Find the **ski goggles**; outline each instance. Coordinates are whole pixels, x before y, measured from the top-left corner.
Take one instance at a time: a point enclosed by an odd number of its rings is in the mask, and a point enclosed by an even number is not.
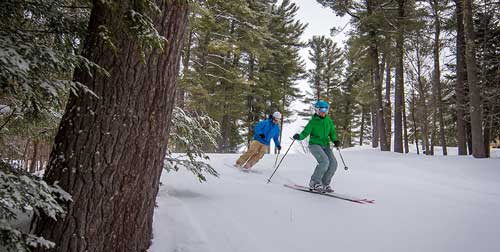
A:
[[[318,108],[318,111],[322,113],[324,113],[328,112],[328,108]]]

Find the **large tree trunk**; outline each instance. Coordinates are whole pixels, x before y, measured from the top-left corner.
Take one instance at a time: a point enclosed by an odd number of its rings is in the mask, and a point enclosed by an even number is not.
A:
[[[388,148],[386,134],[385,126],[384,109],[382,99],[382,82],[380,69],[379,58],[378,45],[375,30],[370,30],[369,33],[370,38],[369,53],[370,60],[373,77],[373,82],[375,94],[375,103],[376,119],[377,119],[376,123],[378,131],[378,137],[380,141],[380,149],[383,151],[391,151]],[[375,7],[372,1],[368,0],[367,9],[368,7],[368,15],[373,14],[371,9]]]
[[[489,158],[491,153],[490,152],[490,143],[492,131],[493,119],[493,115],[490,115],[490,111],[492,110],[490,106],[490,104],[485,104],[485,116],[486,124],[484,130],[484,145],[486,158],[487,156]]]
[[[440,142],[442,149],[443,155],[447,156],[447,148],[445,135],[444,124],[443,108],[442,99],[442,89],[440,79],[441,74],[440,67],[440,42],[441,22],[439,16],[439,4],[437,0],[430,0],[431,5],[433,9],[434,23],[435,30],[434,37],[434,45],[433,49],[434,61],[433,84],[435,93],[434,94],[435,99],[436,103],[435,105],[437,109],[437,114],[439,122],[439,130]]]
[[[419,150],[418,135],[418,129],[415,117],[416,110],[415,107],[416,106],[415,104],[416,98],[413,92],[412,91],[412,96],[410,108],[411,110],[412,118],[414,133],[414,140],[416,147],[417,154],[420,154]]]
[[[27,138],[26,141],[23,154],[23,160],[22,169],[27,171],[28,173],[29,169],[29,156],[28,158],[29,152],[29,147],[31,139]]]
[[[466,43],[467,80],[469,85],[470,97],[471,132],[472,136],[472,155],[477,158],[482,158],[486,157],[483,134],[482,121],[481,95],[480,93],[477,71],[475,39],[472,16],[472,0],[464,0],[464,23]]]
[[[221,125],[221,137],[219,145],[219,152],[221,153],[225,153],[230,152],[230,147],[231,129],[232,125],[231,124],[231,119],[229,114],[226,114],[222,116]],[[229,105],[226,104],[224,107],[225,111],[227,111]]]
[[[249,83],[250,89],[249,94],[247,97],[247,115],[248,129],[247,142],[247,146],[249,146],[253,136],[254,124],[258,119],[257,115],[258,111],[257,112],[254,105],[254,101],[256,96],[256,89],[254,81],[255,61],[253,53],[250,53],[249,62]]]
[[[408,129],[406,113],[406,105],[407,104],[403,103],[403,112],[402,110],[403,116],[403,131],[404,149],[404,153],[409,153],[409,144],[408,133]],[[403,96],[403,101],[405,100]]]
[[[391,149],[392,137],[391,124],[392,118],[391,116],[392,112],[390,94],[391,96],[391,61],[387,59],[386,66],[386,70],[385,68],[386,73],[385,86],[385,99],[384,103],[385,112],[384,110],[385,115],[385,119],[387,135],[387,145],[389,150]]]
[[[404,52],[404,31],[403,20],[405,17],[405,0],[398,0],[398,17],[396,39],[396,73],[395,94],[394,117],[394,152],[403,153],[403,134],[402,115],[402,111],[404,104],[403,100],[404,90],[404,64],[403,60]]]
[[[466,125],[466,138],[468,151],[468,155],[472,155],[473,152],[472,147],[473,149],[472,140],[471,127],[471,123],[469,122],[467,122]]]
[[[374,148],[378,148],[379,146],[379,139],[378,122],[377,115],[375,105],[372,103],[370,106],[370,108],[371,120],[370,120],[372,128],[372,147]]]
[[[36,221],[36,233],[56,243],[56,247],[50,251],[146,251],[150,244],[155,200],[159,187],[159,181],[165,155],[173,105],[184,31],[186,26],[188,9],[187,1],[157,1],[162,14],[153,19],[157,29],[168,41],[163,51],[156,49],[146,52],[145,63],[141,62],[137,41],[129,37],[124,30],[123,15],[131,1],[116,1],[112,11],[107,2],[95,1],[91,13],[87,36],[84,45],[83,55],[110,71],[109,77],[97,74],[89,75],[83,70],[76,70],[74,80],[82,83],[97,94],[98,98],[84,92],[70,97],[56,137],[45,179],[50,185],[56,182],[72,196],[73,201],[67,205],[67,215],[57,222],[46,216]],[[110,50],[99,34],[102,25],[114,32],[118,51]]]
[[[221,86],[224,92],[221,110],[222,114],[221,123],[221,137],[219,144],[219,152],[226,153],[232,151],[231,141],[232,133],[232,123],[234,119],[231,113],[232,105],[230,102],[233,90],[234,89],[233,84],[226,80],[221,80]],[[237,61],[236,56],[232,49],[228,49],[224,56],[222,64],[225,69],[230,69],[235,66]],[[235,29],[235,21],[231,21],[229,25],[229,36],[233,36]]]
[[[432,118],[431,131],[430,150],[430,155],[434,155],[434,149],[436,142],[436,120],[437,110],[435,106],[436,102],[434,95],[432,98],[433,100],[432,105],[432,114],[431,112]]]
[[[364,138],[365,122],[365,107],[361,105],[361,117],[360,130],[360,134],[359,145],[362,146],[363,144]]]
[[[374,148],[378,148],[379,144],[379,128],[378,121],[377,117],[378,115],[376,107],[376,102],[372,101],[370,105],[371,118],[372,134],[372,147]],[[374,88],[374,79],[373,68],[370,72],[371,74],[370,78],[371,80],[372,87]]]
[[[455,0],[456,6],[457,39],[456,40],[457,53],[456,60],[456,71],[457,73],[455,87],[456,104],[457,122],[457,137],[458,155],[467,155],[466,134],[465,107],[466,105],[465,92],[465,88],[464,86],[466,74],[465,63],[465,47],[466,49],[464,33],[463,16],[463,11],[462,0]]]
[[[426,156],[430,154],[429,141],[429,136],[428,115],[428,111],[426,99],[426,90],[424,81],[422,79],[420,56],[417,56],[419,62],[417,62],[417,81],[419,89],[420,96],[419,103],[421,113],[420,114],[420,118],[422,133],[422,137],[423,141],[422,145],[422,150]],[[417,49],[417,54],[419,53]]]
[[[346,103],[345,101],[344,112],[343,110],[344,115],[347,115],[344,122],[345,128],[345,130],[343,134],[342,142],[342,146],[347,147],[351,147],[352,145],[352,116],[351,116],[353,112],[352,107],[352,101],[351,99],[347,99]],[[345,92],[351,95],[353,87],[352,86],[352,82],[348,82],[346,85]]]
[[[32,140],[33,147],[33,151],[30,165],[29,172],[32,173],[36,172],[37,170],[38,158],[39,140],[35,138],[35,139]]]

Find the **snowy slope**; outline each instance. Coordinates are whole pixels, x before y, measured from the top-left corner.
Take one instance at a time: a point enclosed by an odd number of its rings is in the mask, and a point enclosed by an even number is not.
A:
[[[500,159],[489,159],[479,160],[468,157],[428,157],[412,154],[404,155],[357,148],[343,151],[343,156],[351,169],[344,171],[341,162],[334,178],[334,187],[338,193],[346,193],[376,200],[374,205],[363,205],[324,196],[297,191],[283,187],[284,183],[307,184],[316,161],[308,154],[292,154],[287,157],[270,184],[265,184],[272,171],[275,155],[267,155],[254,167],[255,173],[244,173],[224,164],[231,164],[238,158],[236,154],[211,154],[212,163],[221,174],[220,179],[209,177],[209,182],[201,184],[192,175],[185,171],[163,174],[154,221],[154,240],[149,252],[266,252],[343,251],[500,251],[498,240],[500,233]]]

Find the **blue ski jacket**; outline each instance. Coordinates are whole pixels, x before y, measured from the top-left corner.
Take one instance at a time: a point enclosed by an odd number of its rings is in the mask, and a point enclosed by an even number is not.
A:
[[[253,139],[258,141],[263,144],[269,146],[270,144],[271,139],[273,139],[276,146],[280,146],[279,138],[280,130],[279,126],[273,123],[271,118],[259,122],[256,126],[255,125]],[[264,134],[266,138],[261,138],[260,134]]]

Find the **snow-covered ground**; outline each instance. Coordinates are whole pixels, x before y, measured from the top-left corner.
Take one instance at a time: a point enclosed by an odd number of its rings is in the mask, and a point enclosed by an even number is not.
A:
[[[286,188],[282,184],[289,183],[307,184],[316,162],[310,154],[291,154],[286,157],[271,183],[267,184],[276,156],[267,154],[254,168],[255,173],[245,173],[224,164],[233,164],[238,154],[211,154],[211,163],[221,173],[220,178],[208,177],[208,183],[200,183],[187,170],[163,174],[154,221],[154,240],[149,252],[239,252],[372,251],[500,251],[500,159],[474,159],[470,157],[405,155],[363,148],[352,148],[341,151],[350,169],[345,171],[336,151],[335,153],[340,163],[333,183],[336,192],[349,194],[376,200],[374,204],[359,204],[315,194],[307,193]]]

